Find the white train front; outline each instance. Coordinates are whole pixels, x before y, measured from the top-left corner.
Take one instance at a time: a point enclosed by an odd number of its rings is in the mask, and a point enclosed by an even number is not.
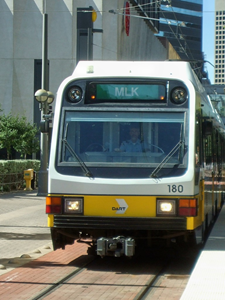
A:
[[[86,241],[98,255],[132,256],[135,252],[135,247],[139,245],[144,246],[161,239],[166,240],[183,237],[187,241],[197,238],[203,239],[208,226],[213,219],[221,204],[221,193],[216,186],[218,171],[221,177],[224,158],[224,126],[201,85],[187,62],[129,62],[107,61],[87,61],[79,63],[73,74],[60,85],[57,95],[50,155],[48,196],[46,200],[46,210],[55,250],[77,240]]]

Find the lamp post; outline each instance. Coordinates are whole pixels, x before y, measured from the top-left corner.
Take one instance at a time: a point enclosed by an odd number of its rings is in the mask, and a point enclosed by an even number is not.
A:
[[[47,171],[48,163],[49,149],[48,145],[49,131],[49,120],[52,119],[52,114],[48,114],[49,106],[54,100],[54,96],[52,92],[44,90],[45,89],[40,89],[36,91],[35,95],[36,99],[39,103],[39,105],[41,112],[41,120],[40,124],[41,134],[41,141],[40,146],[41,144],[40,151],[41,150],[40,154],[41,164],[39,173],[38,188],[38,196],[46,196],[48,191],[48,169]]]
[[[46,196],[48,191],[48,173],[47,169],[48,165],[48,157],[49,153],[48,152],[49,124],[49,120],[52,116],[48,114],[49,106],[54,100],[54,96],[51,92],[47,91],[48,87],[48,62],[47,58],[48,50],[48,15],[44,11],[46,11],[46,2],[44,2],[45,6],[43,10],[43,18],[42,39],[42,72],[41,89],[37,90],[35,94],[36,99],[39,103],[39,107],[41,111],[41,120],[40,125],[41,129],[40,142],[40,154],[41,164],[39,173],[38,188],[38,196]]]

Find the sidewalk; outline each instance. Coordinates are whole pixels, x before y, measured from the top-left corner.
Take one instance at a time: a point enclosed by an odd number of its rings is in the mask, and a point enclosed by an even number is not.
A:
[[[34,259],[52,250],[50,235],[50,231],[47,225],[47,216],[45,213],[45,197],[41,197],[37,196],[37,191],[23,191],[19,192],[15,192],[0,194],[0,275],[19,265],[23,264],[32,259]]]

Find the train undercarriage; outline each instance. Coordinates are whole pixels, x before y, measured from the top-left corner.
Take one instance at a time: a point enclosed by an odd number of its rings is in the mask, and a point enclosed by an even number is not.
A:
[[[196,244],[196,237],[194,231],[180,230],[171,231],[165,230],[156,230],[152,231],[148,230],[134,231],[111,230],[77,231],[73,229],[67,229],[51,228],[51,232],[54,250],[60,248],[64,249],[67,244],[72,244],[76,241],[79,243],[85,243],[89,246],[87,252],[89,254],[94,255],[98,255],[102,257],[111,256],[119,257],[124,256],[131,257],[135,255],[137,249],[146,249],[158,245],[170,247],[173,243],[191,245]]]

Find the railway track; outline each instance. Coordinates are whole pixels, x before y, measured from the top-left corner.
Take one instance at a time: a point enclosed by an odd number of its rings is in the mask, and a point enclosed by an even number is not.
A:
[[[71,262],[71,273],[64,278],[54,284],[32,299],[34,300],[67,299],[73,295],[76,295],[76,299],[124,299],[144,300],[151,299],[157,299],[157,291],[161,285],[165,291],[165,280],[172,282],[181,281],[186,283],[190,275],[185,275],[185,270],[179,270],[175,275],[173,270],[177,268],[177,264],[185,267],[188,264],[184,262],[187,258],[179,253],[180,258],[177,261],[177,254],[167,250],[168,249],[156,250],[147,255],[138,255],[132,259],[108,257],[101,259],[100,257],[86,256],[79,262]],[[77,267],[79,263],[80,267]]]
[[[48,300],[89,299],[95,300],[104,299],[152,300],[158,299],[159,295],[163,294],[163,299],[167,300],[169,295],[172,295],[173,299],[179,299],[187,283],[190,272],[197,254],[186,249],[166,248],[161,247],[152,249],[146,253],[141,252],[130,259],[126,257],[117,258],[111,257],[100,258],[100,257],[86,255],[87,245],[76,244],[69,247],[64,250],[58,250],[55,252],[51,252],[36,260],[20,267],[4,275],[0,276],[0,298],[5,299],[41,300],[42,299]],[[173,298],[175,294],[178,298]]]
[[[116,259],[114,258],[104,258],[104,259],[93,257],[89,259],[82,268],[77,268],[64,278],[35,297],[33,300],[52,299],[57,299],[57,295],[61,294],[61,299],[67,299],[62,296],[70,291],[71,295],[76,293],[76,299],[82,299],[82,296],[90,295],[90,300],[96,294],[108,294],[107,299],[132,299],[141,300],[151,287],[165,266],[163,262],[159,263],[160,262],[145,261],[139,257],[134,260],[129,260],[125,258]]]

